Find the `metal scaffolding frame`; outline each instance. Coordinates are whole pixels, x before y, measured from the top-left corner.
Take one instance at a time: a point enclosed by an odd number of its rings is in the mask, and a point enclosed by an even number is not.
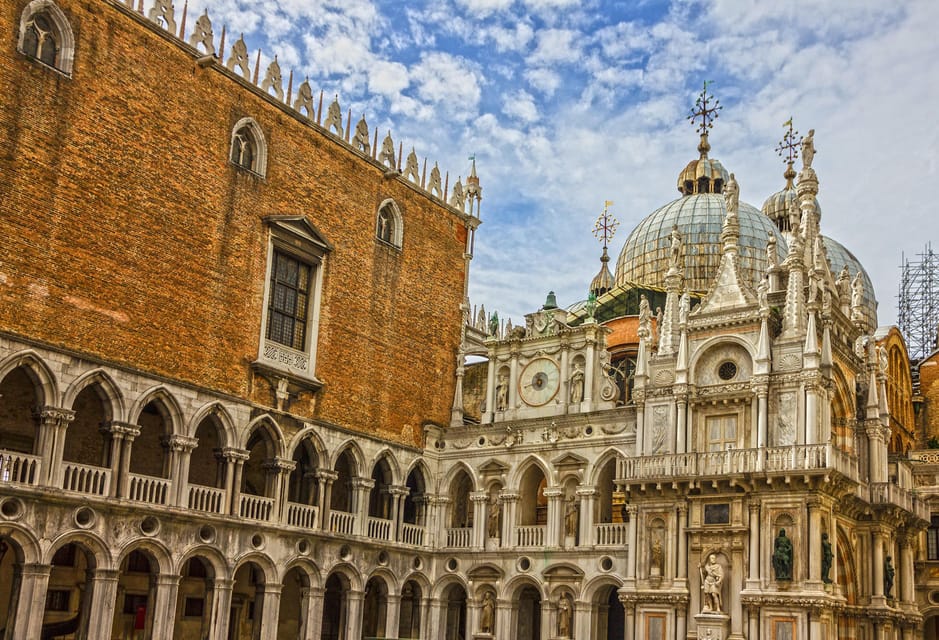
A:
[[[898,300],[898,325],[906,341],[911,360],[918,361],[933,351],[937,346],[937,329],[939,329],[939,255],[933,252],[931,243],[927,243],[923,252],[916,254],[912,260],[901,254],[901,275]]]

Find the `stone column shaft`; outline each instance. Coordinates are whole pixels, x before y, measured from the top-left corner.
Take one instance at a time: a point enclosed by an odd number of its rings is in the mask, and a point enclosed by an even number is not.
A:
[[[91,586],[91,605],[89,609],[88,630],[88,640],[110,640],[115,610],[115,603],[117,595],[119,576],[119,571],[111,570],[95,570],[92,575]]]
[[[49,577],[51,572],[51,565],[28,564],[22,567],[17,601],[10,603],[12,616],[7,619],[6,626],[12,625],[12,640],[31,640],[41,637],[42,620],[44,611]]]
[[[630,518],[629,522],[628,531],[629,540],[627,554],[627,558],[626,581],[635,584],[637,561],[637,530],[638,508],[630,504],[627,509]]]

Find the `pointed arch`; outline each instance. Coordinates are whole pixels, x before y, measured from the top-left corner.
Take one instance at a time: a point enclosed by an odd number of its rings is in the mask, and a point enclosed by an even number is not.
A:
[[[70,23],[62,10],[51,0],[32,0],[21,13],[17,50],[71,77],[74,63],[75,40]],[[43,41],[42,32],[51,40],[51,46]],[[43,17],[47,18],[48,25],[38,23]]]
[[[403,217],[399,206],[394,200],[389,198],[384,200],[379,206],[376,213],[376,237],[381,241],[400,249],[403,243]]]
[[[244,441],[245,448],[249,448],[248,445],[251,441],[255,433],[262,433],[265,438],[269,448],[268,453],[268,458],[280,457],[284,457],[285,447],[285,440],[283,433],[275,419],[269,414],[265,413],[256,417],[249,422],[245,429],[246,437]]]
[[[218,431],[220,436],[220,447],[231,447],[236,446],[237,439],[234,421],[229,410],[220,402],[214,401],[204,405],[195,412],[186,425],[183,434],[194,438],[198,429],[203,420],[210,417],[214,419],[219,427]]]
[[[182,434],[184,426],[183,412],[178,402],[170,390],[163,385],[158,385],[145,391],[134,403],[129,414],[129,422],[139,423],[142,414],[148,405],[153,404],[161,411],[162,416],[166,422],[167,431],[164,435]]]
[[[73,409],[74,403],[79,394],[88,387],[96,386],[102,400],[110,412],[108,419],[117,422],[124,422],[126,418],[124,397],[118,386],[104,369],[98,368],[87,372],[72,382],[66,390],[62,402],[63,408]]]
[[[537,466],[544,476],[549,486],[555,484],[556,479],[553,473],[553,468],[542,458],[535,454],[531,454],[518,463],[509,477],[506,486],[514,490],[518,490],[520,482],[531,466]]]
[[[329,458],[327,449],[316,427],[314,426],[307,426],[295,434],[291,440],[288,447],[287,452],[288,457],[293,457],[299,447],[305,443],[311,444],[321,464],[326,462]]]
[[[403,482],[401,474],[400,466],[392,450],[388,447],[384,447],[374,456],[369,467],[373,472],[377,464],[384,460],[387,462],[391,471],[392,476],[390,480],[390,484],[397,485]]]
[[[252,117],[244,117],[237,121],[232,129],[229,158],[233,165],[252,172],[262,177],[266,176],[268,152],[267,145],[263,131],[259,124]]]
[[[52,371],[40,356],[34,350],[28,349],[15,353],[0,361],[0,382],[15,369],[22,367],[30,377],[36,387],[38,397],[41,405],[58,406],[59,399],[58,382]]]
[[[330,468],[334,468],[342,455],[347,452],[351,455],[356,467],[354,471],[356,476],[361,476],[367,470],[366,460],[361,447],[356,440],[350,438],[343,442],[336,449],[334,455],[330,461]]]
[[[600,476],[611,459],[615,462],[625,454],[615,447],[609,447],[593,460],[592,464],[585,475],[588,479],[590,485],[597,485]]]
[[[452,486],[455,479],[461,471],[467,474],[469,478],[471,486],[471,490],[476,490],[480,485],[480,481],[475,469],[462,460],[457,460],[447,472],[443,479],[443,486],[439,488],[442,491],[448,491]]]

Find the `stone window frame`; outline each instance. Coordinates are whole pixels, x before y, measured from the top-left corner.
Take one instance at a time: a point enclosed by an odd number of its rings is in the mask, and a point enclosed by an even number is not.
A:
[[[398,249],[403,249],[403,217],[399,206],[395,200],[388,198],[381,202],[376,211],[375,220],[375,234],[376,240],[384,244],[393,246]],[[391,221],[391,229],[387,238],[382,237],[382,227],[381,225],[382,213],[386,211],[390,213]]]
[[[17,46],[17,50],[23,55],[45,67],[52,69],[70,78],[74,67],[75,45],[75,38],[69,21],[62,9],[52,0],[33,0],[24,9],[21,14]],[[41,13],[46,14],[52,23],[57,46],[56,57],[56,64],[51,66],[44,62],[38,57],[25,52],[24,43],[28,27],[34,17]]]
[[[263,178],[266,177],[268,154],[267,143],[262,129],[255,119],[249,117],[244,117],[237,121],[233,127],[231,133],[228,159],[231,164],[238,168],[255,174]],[[236,141],[243,130],[247,131],[249,141],[252,145],[253,155],[251,166],[246,166],[235,161],[234,156]]]
[[[321,385],[315,374],[321,303],[323,296],[323,286],[327,255],[333,248],[321,233],[303,216],[280,216],[266,216],[262,222],[268,227],[263,296],[262,300],[258,355],[254,366],[275,377],[283,377],[302,386],[315,389]],[[311,267],[305,337],[304,349],[295,349],[267,338],[267,329],[272,290],[271,279],[275,253],[284,254]]]

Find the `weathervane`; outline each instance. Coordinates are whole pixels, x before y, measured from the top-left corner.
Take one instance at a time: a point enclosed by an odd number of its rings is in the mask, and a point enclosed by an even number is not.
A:
[[[798,133],[793,127],[793,120],[791,116],[788,121],[782,124],[786,131],[783,138],[775,150],[787,165],[787,169],[783,176],[787,179],[789,189],[792,185],[792,181],[796,176],[793,166],[794,162],[799,156],[799,149],[803,138]]]
[[[609,214],[608,209],[614,202],[608,200],[604,202],[604,207],[603,211],[597,220],[593,229],[593,233],[597,239],[602,242],[604,250],[606,250],[608,243],[614,236],[619,223],[613,216]]]

